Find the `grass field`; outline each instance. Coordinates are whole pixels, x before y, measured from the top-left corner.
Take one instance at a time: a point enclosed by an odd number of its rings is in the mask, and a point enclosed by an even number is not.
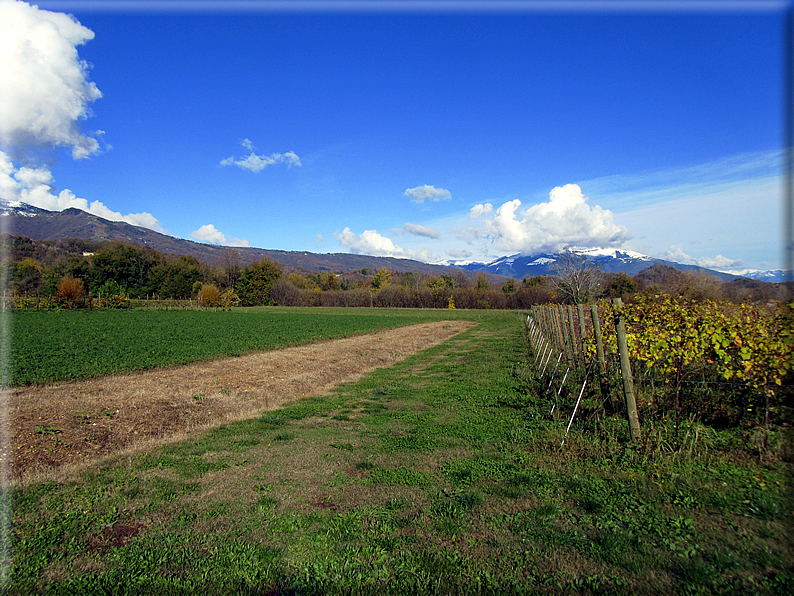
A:
[[[187,363],[349,336],[420,322],[450,318],[476,318],[482,316],[476,312],[393,309],[305,309],[260,307],[236,310],[232,312],[113,310],[89,311],[19,311],[9,315],[13,355],[3,376],[12,385],[25,385],[97,376]]]
[[[228,425],[139,456],[108,461],[70,484],[48,482],[5,493],[4,506],[13,508],[9,566],[3,570],[7,593],[174,594],[188,593],[227,594],[782,594],[794,591],[789,463],[757,460],[734,431],[714,431],[690,422],[689,440],[677,451],[662,448],[671,427],[657,421],[642,446],[629,446],[626,420],[581,416],[561,450],[567,418],[550,418],[548,402],[537,397],[519,320],[511,313],[483,314],[481,325],[391,368],[380,370],[327,396],[304,399],[255,419]],[[569,416],[573,404],[564,400],[557,411]]]

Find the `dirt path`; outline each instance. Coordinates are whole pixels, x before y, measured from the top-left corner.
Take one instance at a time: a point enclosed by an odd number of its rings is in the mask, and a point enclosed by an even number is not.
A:
[[[287,402],[307,396],[327,394],[340,383],[355,381],[366,372],[391,365],[469,328],[476,323],[465,321],[442,321],[399,328],[361,336],[165,369],[110,376],[91,380],[12,389],[8,396],[9,442],[0,457],[10,463],[10,476],[13,482],[58,475],[101,458],[127,450],[143,449],[185,437],[187,433],[254,416]]]

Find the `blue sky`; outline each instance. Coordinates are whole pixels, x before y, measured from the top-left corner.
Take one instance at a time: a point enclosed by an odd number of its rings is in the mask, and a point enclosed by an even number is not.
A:
[[[74,206],[183,238],[272,249],[364,253],[437,261],[448,259],[490,260],[502,255],[557,250],[565,246],[609,246],[724,270],[782,268],[783,17],[787,2],[503,2],[499,4],[427,2],[364,3],[82,2],[38,2],[38,9],[16,0],[0,0],[5,58],[0,59],[0,112],[0,199],[23,200],[51,210]]]

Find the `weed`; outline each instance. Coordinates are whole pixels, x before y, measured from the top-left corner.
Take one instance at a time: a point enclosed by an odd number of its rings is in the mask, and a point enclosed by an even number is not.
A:
[[[48,424],[44,425],[40,425],[35,428],[35,432],[41,436],[54,435],[62,433],[62,430],[56,427],[52,424]]]
[[[348,443],[331,443],[330,446],[331,448],[352,452],[354,450],[354,446],[352,444]]]

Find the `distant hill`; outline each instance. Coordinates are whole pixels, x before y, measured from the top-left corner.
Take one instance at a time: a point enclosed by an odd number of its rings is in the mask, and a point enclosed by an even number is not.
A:
[[[450,275],[459,272],[459,268],[421,262],[413,260],[343,253],[322,254],[297,251],[285,251],[244,247],[223,247],[177,238],[123,222],[110,221],[78,209],[72,208],[57,212],[42,209],[23,203],[18,202],[0,204],[0,215],[7,225],[5,232],[38,240],[50,240],[74,238],[90,241],[121,241],[149,247],[161,253],[192,256],[203,262],[213,265],[223,264],[224,260],[236,255],[242,265],[249,264],[256,260],[269,259],[277,262],[287,268],[308,271],[350,272],[365,268],[375,271],[385,266],[388,271],[407,272],[437,276],[444,274]],[[490,272],[482,272],[490,283],[501,284],[507,280],[504,276]],[[464,272],[468,277],[475,277],[479,272]]]

